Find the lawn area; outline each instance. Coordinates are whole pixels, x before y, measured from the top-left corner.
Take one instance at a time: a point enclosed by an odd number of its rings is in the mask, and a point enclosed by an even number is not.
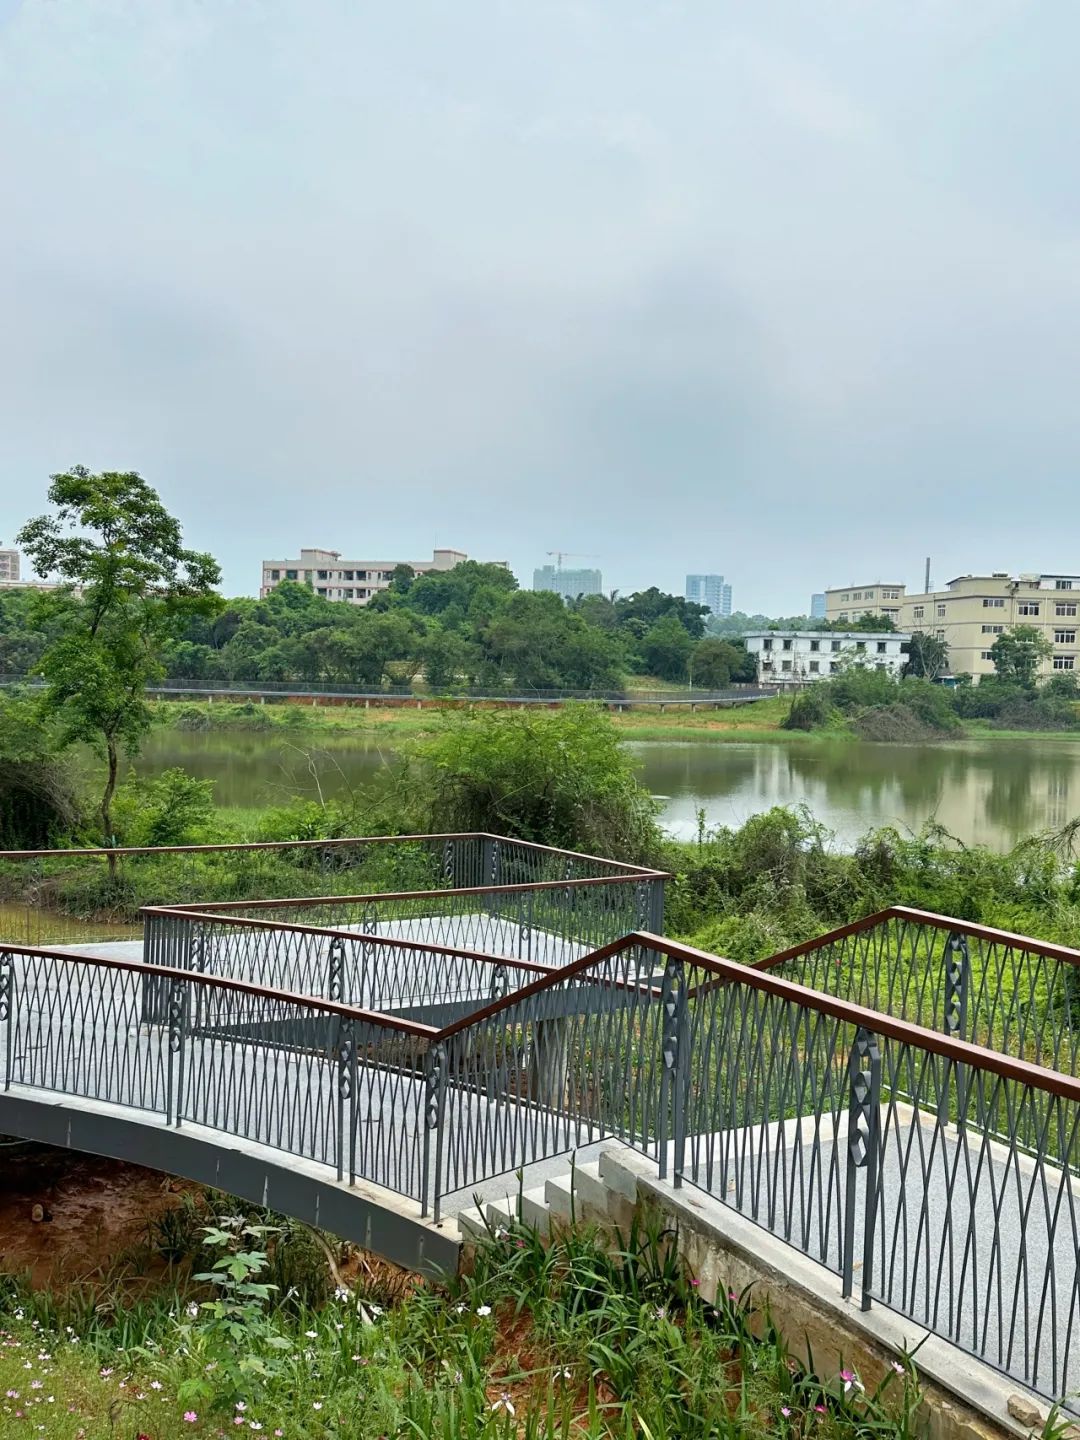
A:
[[[437,1286],[380,1270],[335,1274],[333,1290],[321,1304],[312,1300],[312,1281],[275,1289],[284,1234],[274,1221],[249,1215],[215,1220],[201,1236],[190,1269],[210,1268],[130,1303],[115,1295],[34,1293],[9,1282],[0,1315],[0,1438],[46,1435],[61,1440],[172,1440],[253,1432],[293,1440],[374,1440],[378,1437],[586,1437],[719,1437],[906,1437],[916,1435],[919,1391],[913,1370],[900,1364],[873,1396],[851,1371],[817,1378],[799,1366],[764,1316],[755,1317],[747,1297],[727,1296],[716,1308],[705,1304],[662,1233],[637,1231],[612,1253],[590,1231],[568,1229],[546,1244],[532,1230],[495,1231],[479,1246],[472,1274]]]

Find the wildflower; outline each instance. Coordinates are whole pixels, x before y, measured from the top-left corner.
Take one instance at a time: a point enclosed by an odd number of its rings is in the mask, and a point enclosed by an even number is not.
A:
[[[17,1400],[19,1399],[19,1391],[12,1389],[8,1389],[6,1393],[6,1398]]]
[[[890,1363],[895,1373],[902,1376],[906,1374],[906,1368],[901,1362],[894,1361]]]
[[[509,1394],[504,1392],[497,1401],[494,1402],[491,1407],[492,1411],[505,1410],[512,1418],[515,1414],[515,1408]]]
[[[860,1391],[864,1391],[864,1387],[855,1372],[848,1370],[841,1370],[840,1377],[843,1383],[844,1392],[847,1393],[854,1388]]]
[[[306,1337],[313,1339],[317,1338],[317,1331],[313,1330],[308,1330],[304,1332]]]
[[[186,1312],[190,1318],[197,1318],[199,1313],[199,1306],[193,1302],[186,1307]]]
[[[691,1277],[690,1284],[693,1288],[697,1288],[701,1285],[699,1279],[695,1277]]]
[[[245,1425],[245,1421],[243,1415],[234,1415],[232,1423],[237,1427]]]
[[[155,1379],[150,1382],[150,1387],[152,1390],[159,1391],[163,1388],[160,1381]]]
[[[316,1411],[320,1411],[323,1407],[323,1402],[319,1401],[315,1401],[312,1408]]]
[[[815,1412],[821,1414],[826,1414],[826,1408],[823,1404],[818,1404],[814,1406]]]
[[[192,1410],[184,1411],[183,1420],[187,1423],[193,1424],[197,1423],[198,1417],[197,1412]]]
[[[792,1412],[790,1408],[786,1406],[781,1406],[781,1415],[786,1418],[789,1418]]]
[[[339,1301],[346,1301],[351,1298],[349,1289],[339,1285],[335,1290],[335,1298]]]
[[[491,1307],[485,1304],[477,1308],[476,1315],[481,1318],[485,1318],[491,1315],[492,1311]]]
[[[246,1402],[242,1401],[236,1401],[235,1408],[238,1412],[242,1412],[246,1411],[247,1407]]]
[[[254,1431],[260,1431],[262,1428],[261,1422],[253,1419],[248,1422],[249,1428]]]
[[[102,1367],[99,1372],[100,1378],[109,1378],[113,1373],[112,1367]]]

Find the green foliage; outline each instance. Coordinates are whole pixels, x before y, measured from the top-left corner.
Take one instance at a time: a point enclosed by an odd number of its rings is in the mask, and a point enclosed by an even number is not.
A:
[[[693,639],[684,626],[674,614],[665,614],[648,629],[640,641],[640,652],[649,673],[677,683],[685,683],[688,677],[690,660],[695,648]]]
[[[789,711],[781,722],[781,728],[788,730],[809,731],[826,728],[834,723],[838,713],[827,682],[818,682],[800,691],[794,697]]]
[[[949,656],[948,645],[943,639],[924,631],[918,630],[913,633],[908,644],[908,655],[904,668],[904,675],[908,677],[918,677],[932,681],[949,672]]]
[[[403,772],[396,777],[393,801],[409,818],[409,827],[418,831],[488,831],[536,842],[636,860],[657,848],[656,805],[636,781],[633,762],[620,745],[618,732],[606,712],[587,705],[570,705],[554,711],[447,713],[437,736],[413,743]]]
[[[118,789],[115,806],[116,829],[122,843],[131,846],[168,846],[200,843],[210,834],[214,815],[213,781],[196,779],[180,768],[170,768],[151,778],[133,778]]]
[[[114,831],[111,810],[121,748],[133,754],[150,724],[145,688],[163,673],[161,658],[166,644],[187,615],[212,611],[219,570],[211,556],[183,548],[179,523],[165,510],[153,489],[135,472],[92,473],[80,466],[52,477],[48,497],[55,511],[27,522],[17,537],[39,574],[56,576],[68,587],[79,587],[83,598],[77,603],[70,588],[42,599],[41,612],[60,627],[35,666],[46,681],[43,709],[54,718],[62,743],[87,742],[103,747],[107,761],[107,777],[100,808],[103,840],[109,841]]]
[[[1006,683],[1012,683],[1029,690],[1034,688],[1040,666],[1052,653],[1052,646],[1044,633],[1034,626],[1020,624],[1010,627],[995,639],[990,652],[998,679]]]
[[[55,726],[44,717],[34,699],[14,693],[0,693],[0,848],[45,848],[59,843],[76,828],[80,818],[80,806],[70,767],[60,755]]]

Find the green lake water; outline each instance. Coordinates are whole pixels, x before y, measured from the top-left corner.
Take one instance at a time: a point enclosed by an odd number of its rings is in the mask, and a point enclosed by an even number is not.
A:
[[[915,828],[933,817],[962,840],[1004,849],[1033,832],[1062,825],[1080,813],[1080,738],[1034,740],[966,740],[942,744],[904,746],[862,743],[635,743],[628,746],[640,762],[642,782],[663,801],[665,827],[684,839],[696,834],[698,810],[704,810],[707,825],[737,825],[753,814],[774,805],[806,805],[847,844],[878,824]],[[285,802],[299,795],[330,798],[365,784],[393,756],[390,750],[343,737],[284,739],[279,735],[193,734],[161,730],[151,735],[136,768],[146,775],[174,765],[214,781],[218,805],[243,807]]]

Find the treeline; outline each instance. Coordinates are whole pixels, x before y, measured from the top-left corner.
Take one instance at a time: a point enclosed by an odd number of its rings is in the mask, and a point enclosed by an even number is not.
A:
[[[887,672],[854,667],[844,673],[815,683],[796,695],[782,725],[785,729],[806,731],[830,729],[850,732],[863,739],[903,742],[945,737],[960,729],[963,720],[977,720],[997,730],[1060,731],[1080,729],[1080,687],[1075,672],[1062,672],[1041,683],[999,676],[984,677],[977,686],[969,678],[951,688],[910,673],[898,678]]]
[[[343,683],[373,687],[406,686],[421,678],[439,694],[466,687],[597,690],[621,688],[634,674],[711,688],[754,679],[753,664],[740,644],[704,633],[708,610],[654,588],[622,598],[586,596],[568,605],[553,593],[521,591],[513,575],[502,567],[468,561],[447,572],[418,576],[403,565],[388,588],[363,608],[325,599],[303,585],[285,581],[264,600],[241,598],[223,601],[215,613],[192,614],[166,644],[160,657],[167,677],[212,681]],[[0,593],[0,673],[29,675],[72,618],[78,602],[57,603],[30,590]]]

